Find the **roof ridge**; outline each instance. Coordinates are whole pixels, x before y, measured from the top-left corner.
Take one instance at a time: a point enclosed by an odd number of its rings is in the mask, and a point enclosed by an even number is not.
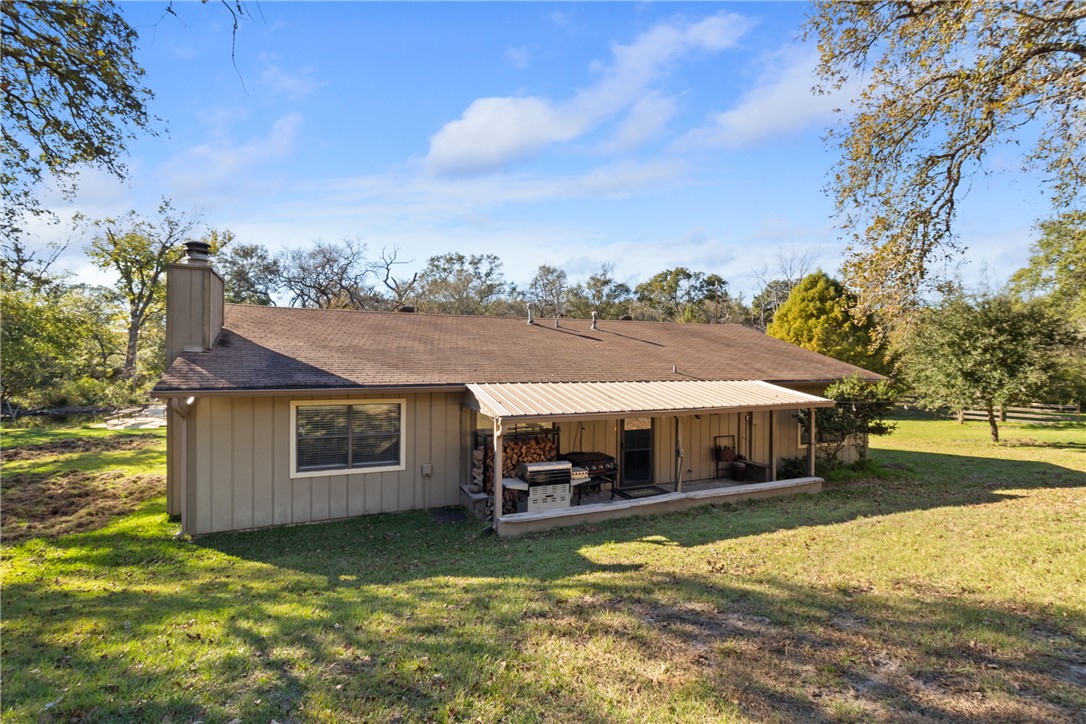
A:
[[[404,318],[421,317],[443,319],[494,320],[526,322],[527,316],[488,315],[482,314],[452,314],[414,311],[409,313],[396,310],[303,307],[249,304],[224,302],[225,306],[237,308],[277,311],[331,312],[400,317]],[[596,323],[610,322],[626,324],[643,324],[689,328],[715,328],[728,327],[744,329],[763,335],[766,333],[747,325],[731,322],[718,323],[688,322],[652,320],[596,318]],[[559,320],[566,322],[577,322],[592,323],[592,318],[564,317]],[[543,322],[554,318],[553,317],[533,317],[533,326],[547,327]]]

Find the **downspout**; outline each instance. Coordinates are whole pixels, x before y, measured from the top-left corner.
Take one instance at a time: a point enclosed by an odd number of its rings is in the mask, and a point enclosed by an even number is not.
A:
[[[187,534],[190,509],[194,510],[195,500],[190,500],[190,488],[188,479],[192,468],[190,464],[190,437],[188,428],[190,424],[188,416],[196,402],[196,397],[180,398],[174,397],[169,399],[168,406],[170,411],[177,414],[181,424],[167,424],[167,487],[168,511],[171,516],[179,515],[181,520],[181,532]]]
[[[195,403],[196,399],[195,397],[190,397],[182,401],[181,398],[173,397],[169,401],[169,405],[181,418],[186,418],[190,407]]]

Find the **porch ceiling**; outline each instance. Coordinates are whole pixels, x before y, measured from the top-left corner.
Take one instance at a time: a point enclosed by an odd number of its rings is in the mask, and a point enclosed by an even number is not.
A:
[[[467,385],[479,411],[492,418],[513,421],[552,420],[566,418],[611,418],[638,415],[673,414],[677,415],[714,412],[834,407],[834,401],[760,381],[688,381],[528,383],[492,383]]]

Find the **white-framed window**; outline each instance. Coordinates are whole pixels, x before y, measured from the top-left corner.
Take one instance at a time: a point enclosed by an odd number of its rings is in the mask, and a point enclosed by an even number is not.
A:
[[[406,404],[404,399],[365,399],[361,400],[291,401],[291,478],[392,471],[405,469],[405,423]]]

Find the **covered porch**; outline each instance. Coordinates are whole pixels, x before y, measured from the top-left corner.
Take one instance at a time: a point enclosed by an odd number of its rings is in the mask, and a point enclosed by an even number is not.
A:
[[[810,444],[800,444],[797,412],[806,409],[813,422],[815,409],[834,406],[834,401],[760,381],[690,381],[471,384],[465,405],[478,413],[484,442],[473,450],[479,465],[480,449],[485,446],[485,488],[472,496],[479,502],[485,494],[493,525],[500,535],[516,535],[555,527],[622,517],[684,510],[695,506],[819,491],[822,481],[814,476],[814,451]],[[563,498],[545,507],[522,504],[531,486],[511,472],[509,442],[525,435],[553,433],[555,458],[575,458],[589,451],[615,461],[613,474],[576,481]],[[806,456],[806,476],[780,480],[777,472],[780,459]],[[749,475],[745,481],[734,480],[737,463],[748,465]]]

